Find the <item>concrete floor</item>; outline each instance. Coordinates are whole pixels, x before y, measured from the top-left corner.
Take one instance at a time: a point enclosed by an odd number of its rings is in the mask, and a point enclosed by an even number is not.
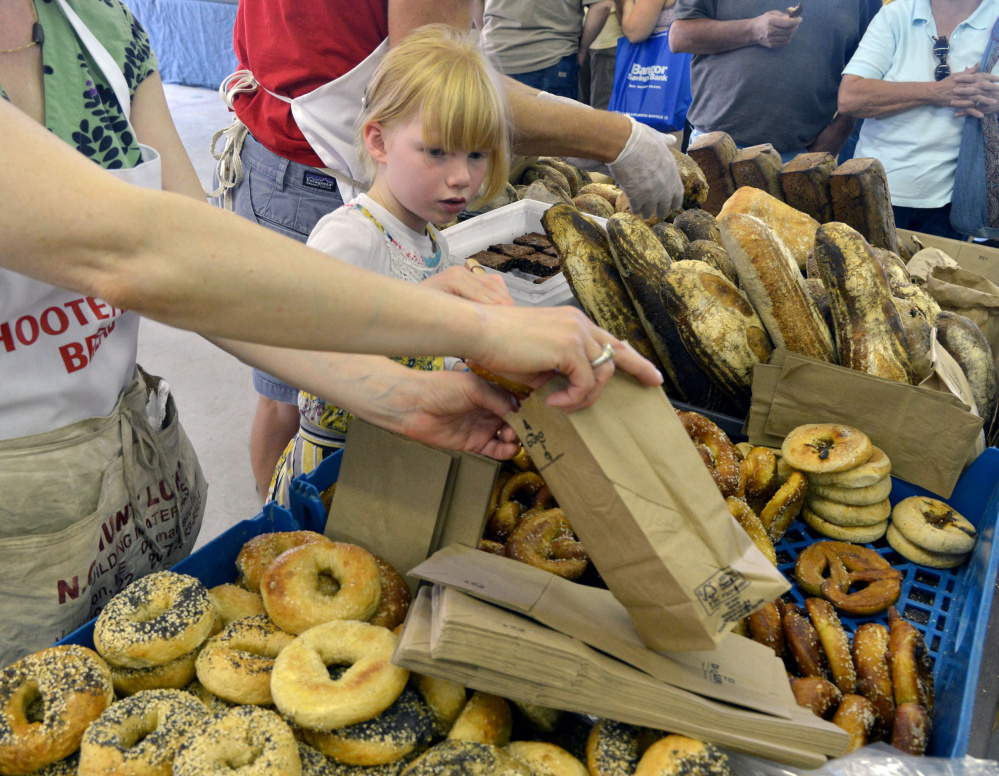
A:
[[[252,386],[249,368],[197,335],[144,319],[140,327],[138,361],[147,371],[161,376],[171,385],[183,424],[197,452],[209,485],[205,520],[198,542],[199,546],[238,522],[257,514],[261,508],[249,462],[249,431],[257,396]],[[214,163],[209,151],[212,133],[230,123],[231,117],[218,94],[212,90],[167,84],[165,90],[173,118],[204,187],[211,186]]]

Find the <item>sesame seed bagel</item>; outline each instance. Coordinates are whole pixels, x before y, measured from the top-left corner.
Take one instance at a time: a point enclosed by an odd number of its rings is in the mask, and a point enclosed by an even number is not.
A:
[[[794,429],[784,439],[781,449],[782,456],[791,467],[807,473],[832,473],[854,468],[868,461],[873,453],[873,446],[866,434],[854,428],[844,425],[827,423],[823,424],[805,424]]]
[[[299,755],[301,766],[301,776],[332,776],[332,773],[329,762],[323,754],[313,747],[301,741],[297,741]]]
[[[639,760],[639,738],[641,728],[628,724],[602,718],[591,730],[586,745],[586,759],[588,768],[592,776],[632,776]]]
[[[97,618],[94,630],[94,648],[110,664],[128,668],[147,668],[164,664],[190,652],[202,644],[211,631],[216,616],[204,586],[194,577],[167,571],[153,573],[132,583],[112,598]]]
[[[876,504],[888,499],[892,488],[892,477],[888,476],[871,485],[860,487],[841,487],[811,483],[810,491],[813,496],[842,504],[863,506]]]
[[[179,690],[149,690],[143,691],[115,703],[87,728],[80,746],[79,776],[103,776],[114,773],[132,776],[171,776],[176,751],[186,737],[209,718],[203,705],[191,695]]]
[[[209,691],[196,679],[181,689],[185,692],[190,694],[203,704],[209,713],[223,712],[232,708],[235,704],[220,698]]]
[[[222,627],[242,618],[266,613],[263,604],[260,594],[245,589],[234,584],[227,583],[208,589],[208,595],[215,609],[221,620]]]
[[[220,773],[233,773],[242,776],[301,776],[301,763],[297,743],[290,727],[274,712],[254,706],[241,706],[215,717],[206,725],[192,732],[178,749],[173,766],[173,776],[214,776]]]
[[[516,741],[507,745],[504,749],[516,759],[529,767],[533,774],[537,776],[590,776],[584,765],[567,751],[553,744],[537,741]]]
[[[844,527],[825,520],[817,515],[806,506],[802,510],[801,515],[804,522],[813,530],[827,537],[844,542],[858,544],[866,544],[879,540],[885,533],[890,522],[886,520],[870,526],[864,526]]]
[[[973,524],[945,503],[937,499],[926,497],[912,496],[897,503],[891,514],[893,526],[912,543],[930,552],[950,554],[961,554],[970,552],[974,547],[977,536],[977,532]]]
[[[196,667],[198,679],[207,690],[223,699],[237,704],[272,705],[270,681],[274,660],[283,649],[295,639],[294,635],[281,630],[264,614],[233,621],[219,634],[210,638],[197,656]]]
[[[158,689],[181,689],[196,678],[195,662],[198,655],[198,648],[190,652],[162,665],[149,668],[126,668],[115,666],[110,667],[115,693],[120,697],[132,695],[143,690]]]
[[[29,655],[0,671],[0,773],[13,775],[28,774],[65,758],[77,749],[88,725],[100,716],[114,699],[109,667],[94,651],[80,646],[70,645],[47,648]]]
[[[375,766],[357,766],[333,761],[326,759],[327,769],[323,776],[398,776],[416,760],[419,755],[411,755],[391,763]]]
[[[245,543],[237,556],[236,563],[241,584],[248,590],[259,593],[263,575],[270,563],[285,551],[307,543],[318,542],[332,544],[332,540],[320,533],[309,531],[291,531],[262,534],[252,538]]]
[[[278,628],[297,635],[321,623],[337,620],[369,620],[377,611],[381,602],[382,586],[378,565],[373,554],[353,544],[312,542],[291,549],[283,553],[268,566],[261,580],[261,593],[265,609]],[[322,581],[332,577],[340,586],[332,595],[325,591]]]
[[[893,524],[889,524],[886,534],[886,539],[891,547],[900,555],[907,560],[915,564],[931,568],[944,569],[954,568],[962,564],[968,558],[969,553],[952,554],[933,552],[924,549],[908,540]]]
[[[714,745],[680,735],[667,735],[651,746],[642,757],[633,776],[731,776],[727,756]]]
[[[808,478],[813,484],[843,488],[858,488],[870,486],[889,476],[891,469],[891,463],[886,454],[879,448],[874,445],[871,457],[865,462],[856,467],[839,472],[821,473],[811,473]]]
[[[386,628],[350,620],[328,622],[310,629],[299,636],[277,656],[271,676],[271,691],[274,702],[281,713],[303,728],[314,730],[331,730],[371,719],[392,705],[402,692],[409,678],[409,672],[390,663],[398,637]],[[326,666],[349,665],[348,670],[339,679],[333,680]]]
[[[879,503],[868,505],[850,505],[833,501],[810,494],[806,499],[806,505],[808,509],[821,519],[838,526],[849,528],[858,527],[868,527],[880,524],[888,519],[892,510],[889,499],[885,498]]]
[[[369,720],[327,732],[304,730],[305,740],[329,758],[347,764],[367,766],[380,765],[396,761],[415,751],[420,751],[429,746],[433,737],[433,722],[429,709],[415,689],[407,687],[393,704],[379,715]]]
[[[431,748],[401,773],[405,776],[533,776],[529,768],[498,747],[470,741],[447,740]]]

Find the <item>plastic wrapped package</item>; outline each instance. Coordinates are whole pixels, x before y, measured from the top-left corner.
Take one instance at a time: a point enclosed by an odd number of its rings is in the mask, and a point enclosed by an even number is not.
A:
[[[840,758],[832,759],[819,769],[804,771],[739,753],[728,752],[732,774],[743,776],[999,776],[999,762],[966,756],[961,758],[924,757],[908,755],[887,744],[879,742],[864,747]]]

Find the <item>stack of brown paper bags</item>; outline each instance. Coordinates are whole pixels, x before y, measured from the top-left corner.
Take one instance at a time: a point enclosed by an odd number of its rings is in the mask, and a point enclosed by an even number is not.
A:
[[[408,617],[393,662],[417,672],[464,683],[470,687],[528,703],[599,716],[691,736],[736,750],[805,768],[819,767],[828,756],[844,754],[849,740],[846,732],[794,704],[782,662],[767,647],[737,636],[729,636],[710,652],[655,653],[644,646],[624,607],[609,592],[572,583],[525,564],[456,545],[440,551],[413,571],[415,576],[442,583],[421,588]]]
[[[946,498],[950,496],[963,468],[983,450],[981,438],[982,421],[957,394],[968,386],[960,369],[940,347],[932,350],[933,374],[919,386],[899,383],[775,348],[769,364],[754,367],[751,408],[743,431],[753,445],[779,448],[785,436],[797,426],[812,423],[842,423],[862,430],[891,459],[893,475]]]

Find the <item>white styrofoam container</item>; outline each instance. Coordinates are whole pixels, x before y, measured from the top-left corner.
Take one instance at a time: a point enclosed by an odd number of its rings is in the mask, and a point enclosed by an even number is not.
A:
[[[551,205],[534,200],[522,200],[471,218],[447,229],[445,234],[452,259],[462,260],[494,244],[511,242],[515,238],[531,232],[544,233],[540,218]],[[500,275],[504,278],[511,295],[518,304],[524,306],[548,306],[569,305],[578,306],[564,275],[560,272],[540,284],[513,274],[485,268],[487,272]],[[605,219],[594,218],[598,223],[605,224]]]

